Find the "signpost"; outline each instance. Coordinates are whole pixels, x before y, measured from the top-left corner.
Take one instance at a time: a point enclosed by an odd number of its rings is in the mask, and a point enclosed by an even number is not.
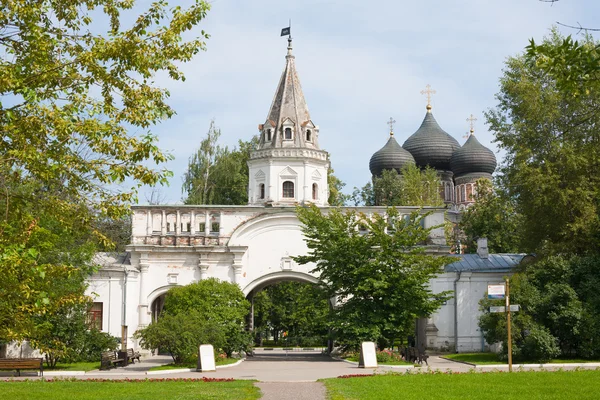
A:
[[[490,306],[489,313],[506,313],[507,320],[508,352],[508,360],[509,372],[512,372],[512,347],[511,324],[511,312],[515,312],[519,311],[519,305],[510,305],[510,295],[509,280],[507,277],[504,284],[494,284],[488,285],[488,299],[497,300],[505,299],[505,306]]]
[[[510,279],[506,278],[506,305],[507,323],[508,345],[508,358],[509,372],[512,372],[512,347],[511,324],[511,318],[510,295],[509,280]]]

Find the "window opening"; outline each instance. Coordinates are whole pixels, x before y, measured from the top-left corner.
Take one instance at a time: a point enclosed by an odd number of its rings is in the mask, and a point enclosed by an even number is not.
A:
[[[294,183],[290,181],[285,181],[283,184],[283,197],[286,198],[294,198]]]

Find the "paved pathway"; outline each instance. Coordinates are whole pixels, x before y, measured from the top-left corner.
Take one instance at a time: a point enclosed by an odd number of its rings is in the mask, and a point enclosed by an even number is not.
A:
[[[261,389],[262,395],[261,399],[266,400],[326,400],[326,393],[325,386],[319,382],[260,382],[255,384],[255,385]]]

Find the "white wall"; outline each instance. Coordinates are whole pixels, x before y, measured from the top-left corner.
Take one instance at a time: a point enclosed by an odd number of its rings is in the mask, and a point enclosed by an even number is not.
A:
[[[133,244],[128,247],[131,255],[130,262],[125,265],[110,263],[92,277],[88,291],[98,293],[97,301],[103,302],[103,329],[116,336],[121,336],[121,315],[124,275],[123,270],[127,268],[127,309],[126,322],[129,328],[129,347],[137,347],[131,336],[139,326],[150,324],[152,301],[175,285],[184,285],[210,277],[237,283],[246,295],[268,282],[286,279],[316,281],[316,277],[309,272],[314,266],[296,264],[290,257],[307,253],[307,249],[295,211],[285,207],[172,206],[134,206],[133,227]],[[463,273],[458,284],[459,351],[481,351],[481,335],[477,326],[478,302],[487,289],[487,284],[502,281],[502,274]],[[198,215],[214,213],[219,215],[221,228],[217,235],[191,234],[162,235],[151,230],[152,219],[147,215],[162,214],[164,208],[167,214],[180,210],[180,214],[193,212]],[[427,337],[428,347],[454,347],[454,298],[437,312],[429,321],[438,330]],[[448,253],[442,227],[433,231],[428,249],[433,254]],[[453,289],[454,273],[444,273],[430,283],[434,293]],[[426,218],[425,227],[436,226],[444,221],[444,209],[432,209],[433,213]],[[384,207],[349,207],[367,215],[386,212]],[[400,214],[409,214],[414,208],[400,208]],[[160,240],[168,240],[168,244],[160,244]]]

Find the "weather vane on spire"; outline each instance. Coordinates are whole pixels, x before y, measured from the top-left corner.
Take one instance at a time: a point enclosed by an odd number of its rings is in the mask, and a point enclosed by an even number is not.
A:
[[[396,121],[391,117],[390,117],[389,121],[387,123],[390,127],[390,136],[393,136],[394,134],[393,130],[393,126]]]
[[[427,110],[430,111],[432,107],[431,106],[431,96],[432,94],[436,94],[436,91],[431,89],[431,87],[428,83],[426,86],[426,89],[421,91],[421,94],[426,94],[427,96]]]
[[[470,131],[463,137],[468,139],[471,136],[469,135],[473,135],[475,130],[474,127],[474,122],[478,119],[474,117],[472,113],[469,118],[466,119],[466,121],[470,123]]]

